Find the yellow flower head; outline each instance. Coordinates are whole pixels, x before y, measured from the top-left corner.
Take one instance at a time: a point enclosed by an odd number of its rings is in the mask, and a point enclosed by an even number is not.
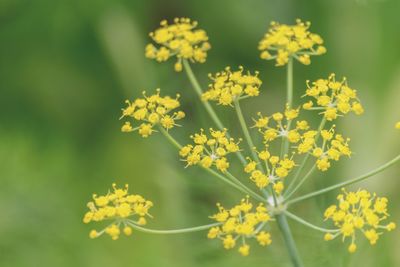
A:
[[[209,78],[214,82],[209,85],[209,89],[202,94],[202,99],[206,101],[210,100],[215,101],[222,105],[232,105],[233,101],[248,97],[259,96],[259,89],[262,83],[262,82],[258,77],[258,71],[253,75],[249,72],[246,74],[243,73],[244,69],[240,65],[239,70],[235,71],[231,71],[230,67],[225,68],[225,71],[219,72],[214,75],[216,76],[209,75]]]
[[[340,81],[336,81],[335,74],[331,74],[327,79],[320,79],[312,82],[311,87],[308,80],[307,83],[307,87],[305,96],[311,97],[313,99],[303,105],[303,109],[310,110],[321,110],[325,118],[329,121],[335,120],[339,116],[345,115],[350,112],[360,115],[364,113],[364,110],[357,96],[356,90],[349,87],[345,78]]]
[[[246,243],[247,239],[254,238],[262,246],[266,246],[271,244],[271,235],[263,229],[266,223],[270,221],[271,217],[263,203],[261,203],[255,208],[252,203],[249,202],[248,196],[246,199],[242,199],[240,204],[237,205],[230,209],[226,209],[217,203],[218,211],[219,212],[210,217],[210,218],[222,224],[220,226],[212,227],[208,233],[208,238],[212,239],[219,238],[222,242],[225,249],[231,249],[235,247],[237,239],[242,244],[237,251],[242,255],[246,257],[249,253],[251,247]]]
[[[140,126],[133,127],[130,121],[126,121],[120,130],[123,132],[131,132],[137,130],[140,135],[145,138],[151,135],[156,130],[152,129],[157,125],[167,130],[171,129],[175,126],[180,126],[175,122],[185,117],[185,113],[182,111],[175,111],[180,105],[178,94],[175,99],[168,96],[164,97],[160,96],[160,89],[157,89],[155,94],[146,97],[146,92],[143,92],[143,98],[138,98],[131,102],[126,100],[127,107],[123,109],[121,119],[125,117],[130,118],[134,121],[141,122]]]
[[[311,33],[309,32],[310,22],[303,23],[299,18],[296,21],[296,25],[292,25],[280,24],[276,22],[271,22],[271,27],[259,43],[258,49],[261,51],[261,58],[267,60],[275,59],[277,67],[286,65],[291,57],[295,58],[304,65],[309,65],[311,61],[309,56],[320,55],[326,53],[326,49],[323,45],[323,39],[317,34]]]
[[[150,33],[150,36],[157,45],[158,47],[152,44],[147,44],[145,51],[146,58],[154,59],[159,62],[167,61],[170,57],[177,56],[177,61],[175,65],[175,70],[179,73],[182,69],[182,59],[186,59],[195,62],[204,63],[207,56],[207,52],[211,47],[208,41],[208,37],[205,31],[201,29],[196,29],[197,25],[197,21],[192,21],[188,18],[175,18],[173,24],[169,25],[166,19],[160,22],[161,27]]]
[[[98,196],[97,194],[93,194],[93,201],[88,202],[87,207],[88,205],[89,211],[84,215],[83,222],[85,223],[105,221],[115,221],[100,232],[92,230],[89,235],[91,238],[95,238],[105,233],[109,235],[114,240],[118,239],[122,228],[123,233],[128,236],[132,233],[132,229],[128,225],[130,223],[140,225],[146,225],[146,217],[152,217],[148,212],[153,205],[152,201],[145,200],[142,196],[133,194],[128,194],[128,185],[123,188],[119,188],[113,183],[113,191],[109,192],[105,195]]]
[[[224,131],[219,131],[211,129],[209,130],[210,134],[208,137],[205,133],[203,129],[201,129],[200,133],[197,133],[191,136],[192,141],[193,139],[193,144],[189,144],[181,148],[179,153],[182,158],[187,162],[187,166],[200,165],[205,168],[210,168],[214,165],[220,172],[226,172],[230,165],[226,157],[228,154],[233,153],[239,151],[239,145],[240,139],[238,143],[232,138],[227,138],[227,129],[222,130]]]
[[[259,158],[263,163],[261,164],[268,166],[266,174],[260,169],[256,169],[256,162],[248,158],[249,162],[244,169],[245,172],[250,174],[249,179],[254,182],[257,187],[261,189],[266,188],[270,183],[277,194],[281,194],[284,189],[283,179],[288,176],[293,169],[296,165],[293,157],[289,158],[285,155],[282,159],[278,156],[274,156],[270,153],[268,145],[266,145],[264,150],[257,152]]]
[[[268,117],[262,115],[260,112],[257,114],[259,118],[253,119],[255,123],[254,127],[258,129],[261,134],[263,134],[264,142],[269,143],[279,138],[287,138],[290,144],[296,144],[300,141],[302,132],[309,129],[309,125],[307,121],[303,120],[294,121],[295,125],[292,129],[288,130],[287,129],[288,122],[291,122],[296,119],[299,115],[299,108],[295,109],[290,108],[287,106],[284,113],[277,112]]]
[[[396,123],[395,126],[396,129],[400,129],[400,121]]]
[[[359,190],[355,192],[348,192],[343,188],[343,193],[337,197],[338,201],[338,205],[332,205],[326,209],[324,216],[326,220],[331,220],[337,229],[337,232],[333,234],[326,234],[324,239],[328,241],[342,235],[344,241],[347,237],[351,238],[351,242],[348,248],[349,253],[354,253],[357,247],[355,243],[357,234],[362,234],[368,240],[371,245],[375,245],[383,230],[391,231],[395,229],[395,223],[391,222],[385,225],[381,223],[389,216],[387,209],[388,199],[384,197],[378,197],[374,194],[372,194],[365,190]]]
[[[309,153],[317,159],[316,164],[317,168],[322,171],[327,171],[331,166],[331,161],[338,161],[342,156],[346,156],[350,157],[352,152],[349,147],[349,143],[350,139],[346,139],[340,134],[335,134],[335,124],[328,130],[322,130],[320,134],[321,138],[320,143],[316,143],[318,131],[309,131],[304,133],[299,144],[297,148],[299,154]]]

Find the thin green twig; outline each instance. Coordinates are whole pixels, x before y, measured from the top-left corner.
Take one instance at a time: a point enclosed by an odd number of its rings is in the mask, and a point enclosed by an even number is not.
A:
[[[221,223],[216,223],[205,225],[194,227],[178,229],[170,230],[159,230],[151,229],[140,226],[137,224],[129,220],[130,221],[126,221],[126,223],[136,230],[146,233],[157,234],[177,234],[193,232],[201,231],[209,229],[213,227],[221,225]]]
[[[393,165],[399,161],[400,161],[400,155],[399,155],[394,158],[388,162],[377,168],[367,173],[360,176],[341,183],[334,185],[328,187],[308,194],[293,199],[287,202],[287,205],[293,204],[325,193],[334,190],[353,184],[364,180],[370,177],[383,171]]]
[[[334,229],[327,229],[320,227],[317,226],[306,221],[299,217],[288,211],[284,211],[285,214],[290,218],[306,226],[315,230],[327,233],[335,233],[339,231],[340,230]]]

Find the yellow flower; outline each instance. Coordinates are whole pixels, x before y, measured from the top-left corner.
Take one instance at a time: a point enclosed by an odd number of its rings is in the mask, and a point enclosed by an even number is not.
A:
[[[147,58],[154,59],[159,62],[167,61],[170,57],[177,56],[177,61],[174,66],[175,71],[179,72],[182,71],[182,59],[186,59],[195,62],[204,63],[207,56],[207,52],[211,47],[208,41],[208,37],[205,31],[201,29],[196,29],[198,23],[187,18],[175,18],[173,24],[169,25],[166,20],[161,21],[160,26],[162,26],[150,34],[150,36],[159,47],[158,48],[152,44],[148,44],[145,49],[145,55]]]
[[[335,120],[338,116],[342,116],[350,112],[354,112],[356,115],[360,115],[364,113],[363,107],[357,97],[356,90],[349,87],[345,78],[343,78],[341,82],[335,80],[335,74],[331,74],[327,79],[320,79],[312,82],[311,87],[308,80],[307,83],[307,87],[305,95],[314,99],[303,104],[303,109],[308,110],[313,109],[322,111],[321,114],[329,121]]]
[[[396,123],[395,126],[396,129],[400,129],[400,121]]]
[[[295,163],[293,159],[286,156],[282,159],[277,156],[272,156],[268,150],[268,146],[265,146],[265,150],[258,152],[259,160],[263,161],[263,165],[267,166],[267,171],[265,174],[263,171],[256,169],[256,162],[252,160],[248,159],[249,160],[248,164],[244,168],[245,173],[251,173],[249,178],[258,188],[263,189],[272,183],[273,188],[277,194],[281,194],[284,188],[283,179],[288,176],[291,171],[295,166]]]
[[[179,154],[187,164],[187,166],[197,165],[199,164],[205,168],[210,168],[214,165],[220,172],[226,172],[229,167],[229,163],[226,157],[228,154],[233,153],[239,151],[239,145],[240,139],[238,143],[232,138],[227,138],[227,129],[220,131],[210,129],[210,137],[205,134],[203,129],[201,129],[200,133],[197,133],[191,136],[194,144],[190,144],[182,147]]]
[[[237,239],[241,240],[242,245],[240,246],[238,250],[241,255],[245,256],[249,255],[250,247],[246,242],[247,239],[255,238],[261,246],[266,246],[271,244],[271,235],[263,229],[271,219],[270,214],[262,202],[256,207],[254,208],[253,204],[249,202],[249,197],[241,200],[241,203],[230,209],[225,209],[221,204],[217,203],[218,211],[219,212],[210,217],[210,218],[222,224],[220,226],[212,227],[209,231],[207,236],[211,239],[217,238],[221,240],[225,249],[231,249],[235,247]]]
[[[126,100],[127,107],[123,109],[121,118],[131,118],[133,121],[142,122],[140,125],[134,128],[130,122],[127,120],[121,128],[121,132],[131,132],[137,130],[140,135],[145,138],[149,136],[156,131],[152,128],[157,125],[167,130],[177,126],[176,121],[185,117],[185,113],[182,111],[173,111],[180,107],[179,96],[178,94],[175,99],[168,96],[164,97],[160,96],[160,89],[157,89],[155,94],[146,97],[146,92],[143,92],[143,98],[138,98],[131,102]]]
[[[230,67],[226,67],[224,71],[216,73],[215,76],[209,75],[209,78],[214,82],[209,85],[209,89],[203,93],[202,98],[205,101],[217,101],[221,105],[232,105],[233,101],[248,97],[259,96],[259,89],[262,83],[258,77],[258,72],[255,72],[255,75],[250,74],[248,71],[247,74],[243,74],[244,69],[240,65],[239,70],[235,71],[231,71]]]
[[[269,60],[276,59],[276,66],[282,66],[287,64],[291,56],[300,62],[305,65],[309,65],[311,61],[309,56],[320,55],[326,53],[326,49],[323,45],[322,47],[323,41],[319,35],[309,32],[310,22],[303,23],[299,18],[296,21],[296,25],[292,25],[280,24],[276,22],[271,22],[271,27],[259,43],[258,48],[261,52],[260,56],[262,59]]]
[[[113,191],[101,196],[94,194],[93,197],[93,201],[88,202],[87,207],[88,205],[89,211],[84,215],[83,222],[88,223],[94,221],[96,222],[108,220],[115,221],[103,230],[99,232],[95,230],[90,231],[89,236],[91,238],[95,238],[105,233],[109,235],[114,240],[118,239],[121,231],[120,226],[121,222],[124,226],[122,232],[128,236],[132,234],[132,229],[127,224],[128,222],[140,225],[146,224],[146,216],[151,217],[148,211],[153,206],[152,202],[147,200],[140,195],[128,194],[128,185],[123,188],[119,188],[113,183]]]
[[[351,242],[348,248],[349,253],[354,253],[357,248],[355,241],[358,233],[364,235],[371,245],[375,245],[383,230],[391,231],[397,226],[392,222],[386,225],[380,223],[389,216],[387,209],[388,198],[377,197],[375,194],[372,194],[365,190],[359,190],[355,192],[348,192],[344,189],[342,189],[343,193],[338,196],[338,205],[331,205],[324,213],[325,220],[331,220],[337,228],[337,232],[333,234],[329,233],[325,235],[324,239],[328,241],[334,239],[340,235],[343,235],[343,242],[347,237],[351,238]]]
[[[308,131],[303,134],[300,142],[297,148],[299,154],[309,153],[317,159],[316,164],[317,168],[322,171],[327,171],[331,166],[331,161],[338,161],[342,156],[346,156],[350,157],[352,152],[349,147],[349,143],[350,139],[346,139],[340,134],[335,134],[335,124],[328,130],[322,130],[320,134],[322,138],[321,144],[317,144],[316,140],[317,132],[315,131]]]
[[[259,111],[257,114],[258,118],[252,120],[256,123],[253,127],[258,128],[259,132],[263,134],[264,140],[267,143],[271,142],[278,138],[287,138],[291,144],[296,144],[301,140],[301,136],[300,132],[308,129],[309,127],[308,122],[303,120],[301,121],[296,121],[296,127],[288,131],[286,125],[294,119],[298,118],[299,114],[299,108],[295,109],[292,109],[287,105],[285,110],[283,114],[279,112],[273,114],[269,117],[263,116]]]

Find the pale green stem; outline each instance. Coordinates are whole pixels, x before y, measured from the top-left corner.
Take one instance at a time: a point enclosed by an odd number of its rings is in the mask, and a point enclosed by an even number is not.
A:
[[[254,197],[261,201],[265,201],[265,199],[261,196],[256,193],[245,185],[239,180],[229,172],[227,170],[226,174],[229,178],[240,186],[248,192],[248,194],[250,194]]]
[[[208,101],[204,101],[201,99],[202,97],[203,92],[199,83],[191,68],[190,64],[187,59],[183,59],[183,65],[186,73],[195,91],[198,95],[204,107],[208,113],[211,118],[219,129],[222,130],[225,128],[221,121],[212,107]],[[246,161],[244,157],[239,150],[236,154],[239,159],[242,163],[242,164],[246,164]],[[229,139],[229,133],[227,136],[228,136]]]
[[[284,240],[289,253],[290,259],[294,267],[303,267],[303,265],[299,256],[296,245],[294,240],[289,226],[286,217],[287,216],[283,213],[276,215],[276,220],[281,231],[283,235]]]
[[[288,187],[287,188],[286,192],[290,192],[290,189],[295,185],[303,170],[310,156],[309,152],[308,154],[306,154],[302,162],[298,168],[295,174]],[[324,127],[326,123],[326,118],[324,117],[321,121],[321,122],[318,128],[318,132],[316,136],[315,142],[317,142]]]
[[[263,169],[263,167],[254,149],[255,147],[250,134],[246,123],[240,106],[239,101],[235,100],[234,103],[235,108],[239,122],[240,124],[247,143],[249,147],[251,154],[253,158],[257,163],[257,165],[262,171]]]
[[[239,184],[233,182],[224,176],[213,170],[209,168],[206,168],[201,166],[202,168],[203,169],[221,180],[226,183],[242,192],[242,193],[249,194],[256,199],[260,201],[265,201],[265,199],[251,190],[249,189],[241,183]],[[159,127],[160,131],[173,145],[179,149],[183,147],[176,141],[176,139],[171,136],[168,131],[161,127]]]
[[[360,176],[341,183],[334,185],[328,187],[308,194],[293,199],[287,202],[287,205],[293,204],[325,193],[334,190],[353,184],[364,180],[370,177],[383,171],[393,165],[399,161],[400,161],[400,154],[393,159],[381,166],[365,174]]]
[[[310,176],[311,178],[311,176],[315,170],[316,169],[316,165],[314,163],[314,165],[310,170],[301,180],[291,192],[286,195],[288,196],[285,196],[285,199],[289,199],[303,184]]]
[[[287,99],[286,101],[287,109],[291,109],[293,105],[293,58],[289,56],[289,60],[287,66]],[[281,158],[288,154],[289,148],[289,142],[287,137],[283,137],[282,142]],[[291,124],[292,120],[288,120],[290,121],[287,121],[286,130],[287,132],[290,131]]]
[[[221,225],[221,223],[216,223],[205,225],[194,227],[180,229],[168,230],[159,230],[151,229],[140,226],[136,224],[131,221],[127,221],[126,223],[136,230],[141,232],[155,234],[177,234],[194,232],[206,230],[211,228],[217,226]]]
[[[181,149],[182,147],[183,146],[179,144],[176,140],[176,139],[171,136],[168,131],[163,128],[164,127],[159,127],[160,132],[171,142],[169,143],[172,143],[176,148]]]
[[[293,104],[293,58],[289,56],[289,60],[287,66],[287,104],[289,109],[291,109]]]
[[[285,214],[290,218],[306,226],[315,230],[327,233],[335,233],[339,231],[340,230],[334,229],[327,229],[320,227],[317,226],[308,222],[297,216],[293,214],[288,211],[284,211]]]

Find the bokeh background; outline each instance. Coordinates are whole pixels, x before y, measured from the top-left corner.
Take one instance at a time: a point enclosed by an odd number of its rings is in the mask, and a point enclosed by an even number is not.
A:
[[[325,175],[318,174],[302,189],[303,193],[362,174],[399,154],[400,138],[393,126],[400,117],[400,21],[398,16],[400,1],[392,0],[232,1],[83,0],[1,0],[0,5],[0,266],[69,266],[172,266],[290,266],[279,232],[273,227],[273,245],[265,249],[253,245],[251,257],[243,258],[233,251],[225,251],[219,242],[207,240],[204,232],[177,236],[155,236],[135,232],[131,238],[122,237],[117,242],[105,237],[94,240],[88,238],[89,230],[100,225],[84,225],[81,220],[93,192],[106,193],[112,182],[129,183],[132,191],[139,192],[156,203],[152,211],[155,218],[148,226],[155,228],[177,228],[210,223],[207,216],[215,211],[215,202],[220,201],[228,206],[234,204],[241,196],[195,168],[184,169],[174,148],[158,134],[144,140],[136,134],[121,134],[120,110],[125,99],[137,97],[143,89],[152,90],[158,87],[170,94],[181,93],[183,106],[188,115],[183,128],[173,130],[174,135],[183,143],[188,140],[188,135],[200,128],[214,126],[204,112],[185,75],[173,72],[173,60],[162,65],[144,58],[144,45],[149,42],[148,33],[158,26],[159,21],[177,16],[187,16],[197,20],[208,33],[212,47],[207,62],[193,67],[203,87],[208,84],[207,73],[220,70],[227,66],[243,65],[252,70],[259,70],[264,82],[261,97],[243,102],[248,121],[259,110],[269,113],[284,108],[285,69],[275,67],[273,62],[261,61],[256,46],[272,20],[291,24],[297,18],[312,21],[312,32],[320,33],[325,40],[328,52],[325,56],[313,57],[311,66],[295,65],[295,95],[300,98],[305,88],[305,80],[325,77],[332,72],[346,76],[351,86],[357,89],[366,109],[365,115],[358,117],[351,115],[339,120],[337,125],[345,135],[352,138],[351,145],[355,153],[350,160],[342,160]],[[306,266],[400,266],[400,236],[398,230],[382,236],[376,246],[372,247],[360,237],[358,253],[350,257],[341,241],[324,242],[321,234],[290,221],[299,248]],[[399,203],[400,169],[398,165],[362,183],[363,187],[389,197],[392,219],[399,222],[400,216]],[[322,213],[338,191],[295,205],[291,211],[318,225],[323,225]],[[237,129],[233,109],[216,107],[235,136],[241,134]]]

